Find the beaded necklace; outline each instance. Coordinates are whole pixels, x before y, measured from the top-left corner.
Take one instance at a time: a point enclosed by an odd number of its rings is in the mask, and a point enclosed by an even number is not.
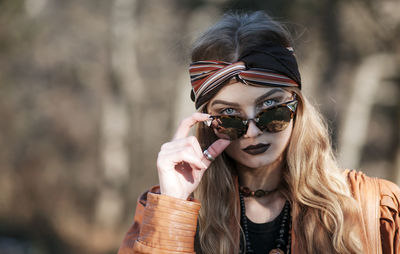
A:
[[[255,191],[251,191],[248,187],[244,186],[240,186],[239,189],[243,196],[246,197],[252,196],[253,197],[262,197],[267,195],[276,191],[278,189],[270,190],[265,190],[259,189]]]
[[[278,240],[277,238],[275,241],[276,245],[276,248],[270,251],[269,254],[285,254],[281,248],[285,246],[286,242],[284,238],[285,233],[285,229],[286,223],[289,223],[289,229],[290,231],[291,223],[290,208],[290,204],[287,200],[286,202],[283,209],[283,215],[280,227]],[[248,231],[247,218],[245,214],[245,206],[243,196],[241,192],[239,192],[241,212],[241,219],[244,233],[245,237],[244,241],[245,241],[246,250],[245,253],[254,253],[253,249],[252,249]],[[290,248],[291,238],[290,233],[289,231],[287,242],[287,254],[291,253],[290,252]]]

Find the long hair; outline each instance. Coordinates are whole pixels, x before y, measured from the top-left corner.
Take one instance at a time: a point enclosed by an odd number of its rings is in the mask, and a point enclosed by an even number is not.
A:
[[[298,88],[291,88],[290,91],[296,93],[299,103],[291,138],[285,152],[286,156],[282,182],[285,187],[283,193],[291,203],[293,211],[293,230],[301,253],[362,253],[362,246],[357,225],[359,208],[352,196],[345,178],[338,167],[332,152],[331,144],[327,127],[319,113],[307,100]],[[199,186],[195,192],[195,196],[202,204],[199,216],[199,238],[202,253],[239,253],[240,225],[240,213],[238,195],[236,183],[237,179],[233,160],[223,153],[211,165],[205,173]],[[292,46],[289,34],[280,24],[274,21],[264,12],[255,12],[248,14],[226,14],[216,25],[212,27],[195,42],[192,53],[192,61],[207,60],[219,60],[231,62],[235,62],[241,53],[248,48],[261,44],[266,41],[272,41],[286,47]],[[202,147],[206,148],[217,139],[213,131],[199,123],[196,134]]]

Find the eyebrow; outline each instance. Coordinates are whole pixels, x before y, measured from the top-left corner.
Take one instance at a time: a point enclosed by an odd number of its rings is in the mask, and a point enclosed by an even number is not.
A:
[[[273,89],[272,89],[266,93],[258,97],[255,101],[256,104],[260,103],[261,101],[270,96],[278,92],[282,92],[284,91],[280,88],[275,88]],[[216,104],[221,104],[235,107],[239,107],[240,105],[240,104],[232,102],[230,102],[222,100],[214,100],[211,104],[211,106],[214,106]]]
[[[282,92],[283,94],[283,90],[280,88],[275,88],[262,95],[255,100],[255,104],[258,104],[266,98],[278,92]]]
[[[211,105],[212,106],[216,104],[222,104],[235,107],[239,107],[240,105],[237,103],[230,102],[222,100],[214,100]]]

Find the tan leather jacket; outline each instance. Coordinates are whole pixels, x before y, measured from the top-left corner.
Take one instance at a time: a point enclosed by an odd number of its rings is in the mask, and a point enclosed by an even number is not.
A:
[[[156,186],[139,198],[133,223],[126,235],[119,250],[118,254],[146,253],[171,254],[177,254],[194,253],[194,239],[196,231],[198,211],[201,205],[195,201],[186,201],[158,194],[160,189]],[[359,172],[347,170],[343,172],[347,178],[354,197],[359,203],[362,209],[360,216],[364,226],[363,232],[364,252],[370,254],[400,254],[400,190],[398,186],[386,180],[368,177]],[[297,243],[292,231],[292,253],[299,254]]]

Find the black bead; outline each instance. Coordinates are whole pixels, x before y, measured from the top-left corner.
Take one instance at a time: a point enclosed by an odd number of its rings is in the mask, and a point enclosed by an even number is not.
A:
[[[259,197],[261,197],[265,195],[265,191],[261,190],[258,190],[254,192],[254,196]]]
[[[285,241],[283,239],[279,238],[280,239],[276,239],[275,242],[276,244],[285,245]]]

